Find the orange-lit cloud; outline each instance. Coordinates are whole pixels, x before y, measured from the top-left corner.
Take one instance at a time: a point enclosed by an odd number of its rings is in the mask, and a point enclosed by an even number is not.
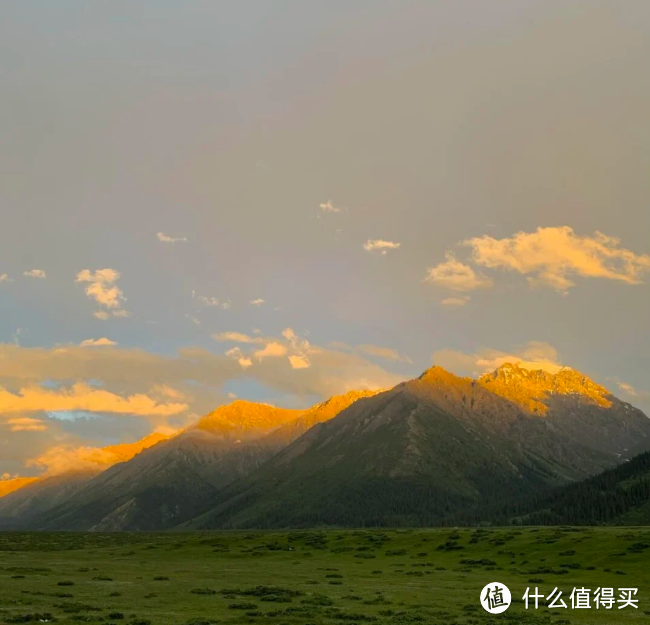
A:
[[[100,389],[95,389],[83,383],[78,383],[69,388],[63,388],[54,390],[36,386],[22,388],[16,393],[12,393],[0,387],[0,413],[24,413],[44,411],[52,412],[61,411],[74,411],[103,412],[119,414],[162,416],[167,416],[179,413],[187,410],[188,405],[184,403],[159,403],[144,393],[140,393],[125,397]]]
[[[118,344],[116,342],[104,337],[97,339],[87,339],[78,344],[82,347],[89,347],[110,346],[114,346]]]
[[[38,456],[27,461],[27,466],[36,467],[42,470],[44,476],[66,473],[70,471],[101,471],[117,463],[129,460],[142,451],[156,444],[169,438],[173,431],[165,433],[156,432],[134,443],[130,443],[105,447],[60,445],[54,446]]]
[[[266,340],[260,337],[252,337],[243,333],[232,331],[230,332],[217,333],[212,335],[213,339],[220,342],[231,342],[249,344],[262,344],[266,342]]]
[[[576,285],[571,276],[602,278],[621,281],[630,284],[640,284],[644,273],[650,270],[650,256],[646,254],[638,255],[620,246],[620,239],[596,231],[593,236],[578,236],[569,226],[540,228],[531,233],[519,232],[509,238],[497,239],[487,236],[466,239],[463,244],[472,248],[473,262],[488,268],[514,271],[527,276],[530,286],[545,286],[564,293]]]
[[[278,357],[283,356],[287,354],[287,348],[280,343],[276,342],[269,342],[262,349],[256,350],[252,355],[259,360],[268,357]]]
[[[380,251],[382,255],[386,255],[388,250],[400,249],[402,243],[394,242],[380,239],[370,240],[369,238],[363,246],[364,250],[369,252],[376,251]]]
[[[309,361],[306,356],[298,355],[290,355],[288,358],[290,364],[293,369],[303,369],[308,368],[311,366]]]
[[[48,427],[47,423],[40,419],[29,417],[15,417],[8,415],[3,415],[5,421],[11,431],[16,432],[35,432],[46,431]],[[2,399],[2,391],[0,388],[0,403]]]
[[[426,281],[447,289],[458,292],[465,292],[477,289],[491,287],[493,283],[491,279],[476,273],[473,268],[457,260],[453,254],[449,252],[446,255],[446,260],[434,267],[429,268],[427,272]]]

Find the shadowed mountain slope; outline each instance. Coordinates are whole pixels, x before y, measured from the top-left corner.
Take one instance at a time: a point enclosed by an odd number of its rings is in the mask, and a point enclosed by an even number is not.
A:
[[[204,511],[220,490],[257,468],[314,424],[332,417],[358,398],[372,392],[351,392],[344,396],[332,398],[307,410],[288,410],[239,400],[215,410],[178,435],[145,451],[128,462],[115,465],[89,482],[83,489],[45,517],[34,520],[33,526],[46,529],[70,529],[104,531],[165,529],[183,522]]]
[[[191,524],[195,527],[276,527],[326,524],[343,525],[418,525],[477,520],[489,502],[514,499],[588,476],[615,465],[624,451],[636,444],[650,448],[650,421],[641,412],[618,400],[582,395],[571,387],[550,395],[545,389],[530,391],[529,395],[546,407],[546,411],[533,411],[528,403],[511,400],[490,390],[488,381],[459,378],[436,366],[417,378],[378,395],[358,401],[330,421],[317,425],[257,470],[219,494],[220,504]],[[510,366],[496,373],[521,386],[526,373]],[[561,427],[572,417],[579,424],[574,427]],[[586,434],[582,431],[585,423],[594,430]]]

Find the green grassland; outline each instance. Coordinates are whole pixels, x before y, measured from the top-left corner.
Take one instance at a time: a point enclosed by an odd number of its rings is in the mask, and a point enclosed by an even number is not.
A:
[[[207,625],[218,623],[339,624],[353,621],[392,625],[415,623],[448,625],[481,623],[586,624],[648,623],[650,617],[650,528],[619,528],[571,528],[276,531],[137,534],[0,533],[0,623],[55,622],[61,625],[88,623],[123,625]],[[521,598],[527,586],[538,586],[545,596],[559,586],[568,605],[573,587],[638,587],[639,609],[605,610],[538,609],[526,611]],[[497,581],[508,585],[515,600],[507,612],[492,617],[481,608],[478,595],[485,584]]]

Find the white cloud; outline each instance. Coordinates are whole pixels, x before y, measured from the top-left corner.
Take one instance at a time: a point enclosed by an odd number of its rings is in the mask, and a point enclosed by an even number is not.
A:
[[[458,292],[464,292],[482,288],[488,288],[492,286],[492,280],[475,272],[473,268],[457,260],[452,253],[448,252],[445,261],[429,269],[425,280],[432,283],[447,289]]]
[[[363,246],[363,249],[370,252],[375,251],[380,251],[384,256],[387,252],[387,250],[394,249],[399,249],[402,243],[388,241],[380,239],[370,240],[369,238]]]
[[[157,235],[158,240],[165,243],[187,242],[189,240],[184,237],[173,237],[165,234],[161,232],[158,232]]]
[[[84,283],[88,283],[85,289],[85,293],[90,299],[94,300],[101,306],[108,309],[114,317],[127,317],[131,314],[122,308],[122,304],[126,300],[121,289],[116,285],[116,281],[120,278],[120,273],[113,269],[105,268],[92,272],[87,269],[80,271],[76,277],[76,282]],[[105,311],[97,311],[93,314],[96,318],[104,320],[108,319],[109,314]]]
[[[7,273],[4,273],[0,274],[0,283],[6,282],[8,282],[6,283],[14,281],[9,277]]]
[[[337,213],[341,212],[340,208],[334,206],[331,200],[328,200],[328,201],[324,203],[320,203],[319,207],[322,211],[326,212]]]
[[[95,311],[93,314],[94,317],[101,320],[105,320],[109,319],[110,316],[108,312],[102,311]]]
[[[88,347],[109,346],[113,346],[117,345],[117,343],[107,338],[103,337],[98,339],[89,339],[83,340],[80,344],[81,347]]]
[[[642,284],[641,276],[650,270],[650,256],[646,254],[638,255],[631,251],[620,247],[620,239],[596,231],[593,236],[582,236],[575,234],[572,228],[566,226],[539,228],[533,233],[519,232],[509,238],[496,239],[486,235],[465,240],[463,244],[472,248],[473,260],[478,264],[489,268],[515,271],[526,276],[531,286],[546,286],[565,294],[574,285],[573,276],[603,278],[620,281],[630,284]]]
[[[466,305],[470,300],[470,296],[464,296],[460,297],[452,297],[444,298],[440,303],[444,306],[454,307],[458,307]]]
[[[251,300],[250,303],[251,305],[260,306],[264,303],[265,303],[265,300],[261,298],[259,298],[257,299]]]
[[[46,273],[44,270],[38,269],[31,269],[33,270],[24,271],[23,274],[24,276],[29,277],[40,279],[45,279],[46,277]]]
[[[473,353],[467,353],[450,349],[446,349],[435,351],[432,358],[433,363],[460,375],[466,375],[477,376],[493,370],[506,363],[518,364],[522,368],[533,370],[541,369],[554,374],[564,367],[558,361],[558,352],[552,345],[541,341],[531,341],[527,343],[509,352],[499,350],[491,348],[482,348]]]

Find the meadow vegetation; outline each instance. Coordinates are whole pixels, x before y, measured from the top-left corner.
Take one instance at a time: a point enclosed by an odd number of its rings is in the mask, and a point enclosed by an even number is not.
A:
[[[327,625],[350,623],[460,625],[485,623],[564,624],[647,623],[650,618],[650,528],[564,528],[476,529],[250,531],[146,534],[1,533],[0,543],[0,622],[10,624],[35,623],[126,625],[215,625],[219,623],[273,623]],[[639,609],[587,610],[551,609],[542,601],[538,610],[525,610],[522,597],[528,586],[536,586],[547,596],[556,586],[562,590],[567,604],[573,587],[638,587]],[[508,585],[515,602],[506,613],[492,617],[481,608],[478,595],[485,584],[497,581]]]

